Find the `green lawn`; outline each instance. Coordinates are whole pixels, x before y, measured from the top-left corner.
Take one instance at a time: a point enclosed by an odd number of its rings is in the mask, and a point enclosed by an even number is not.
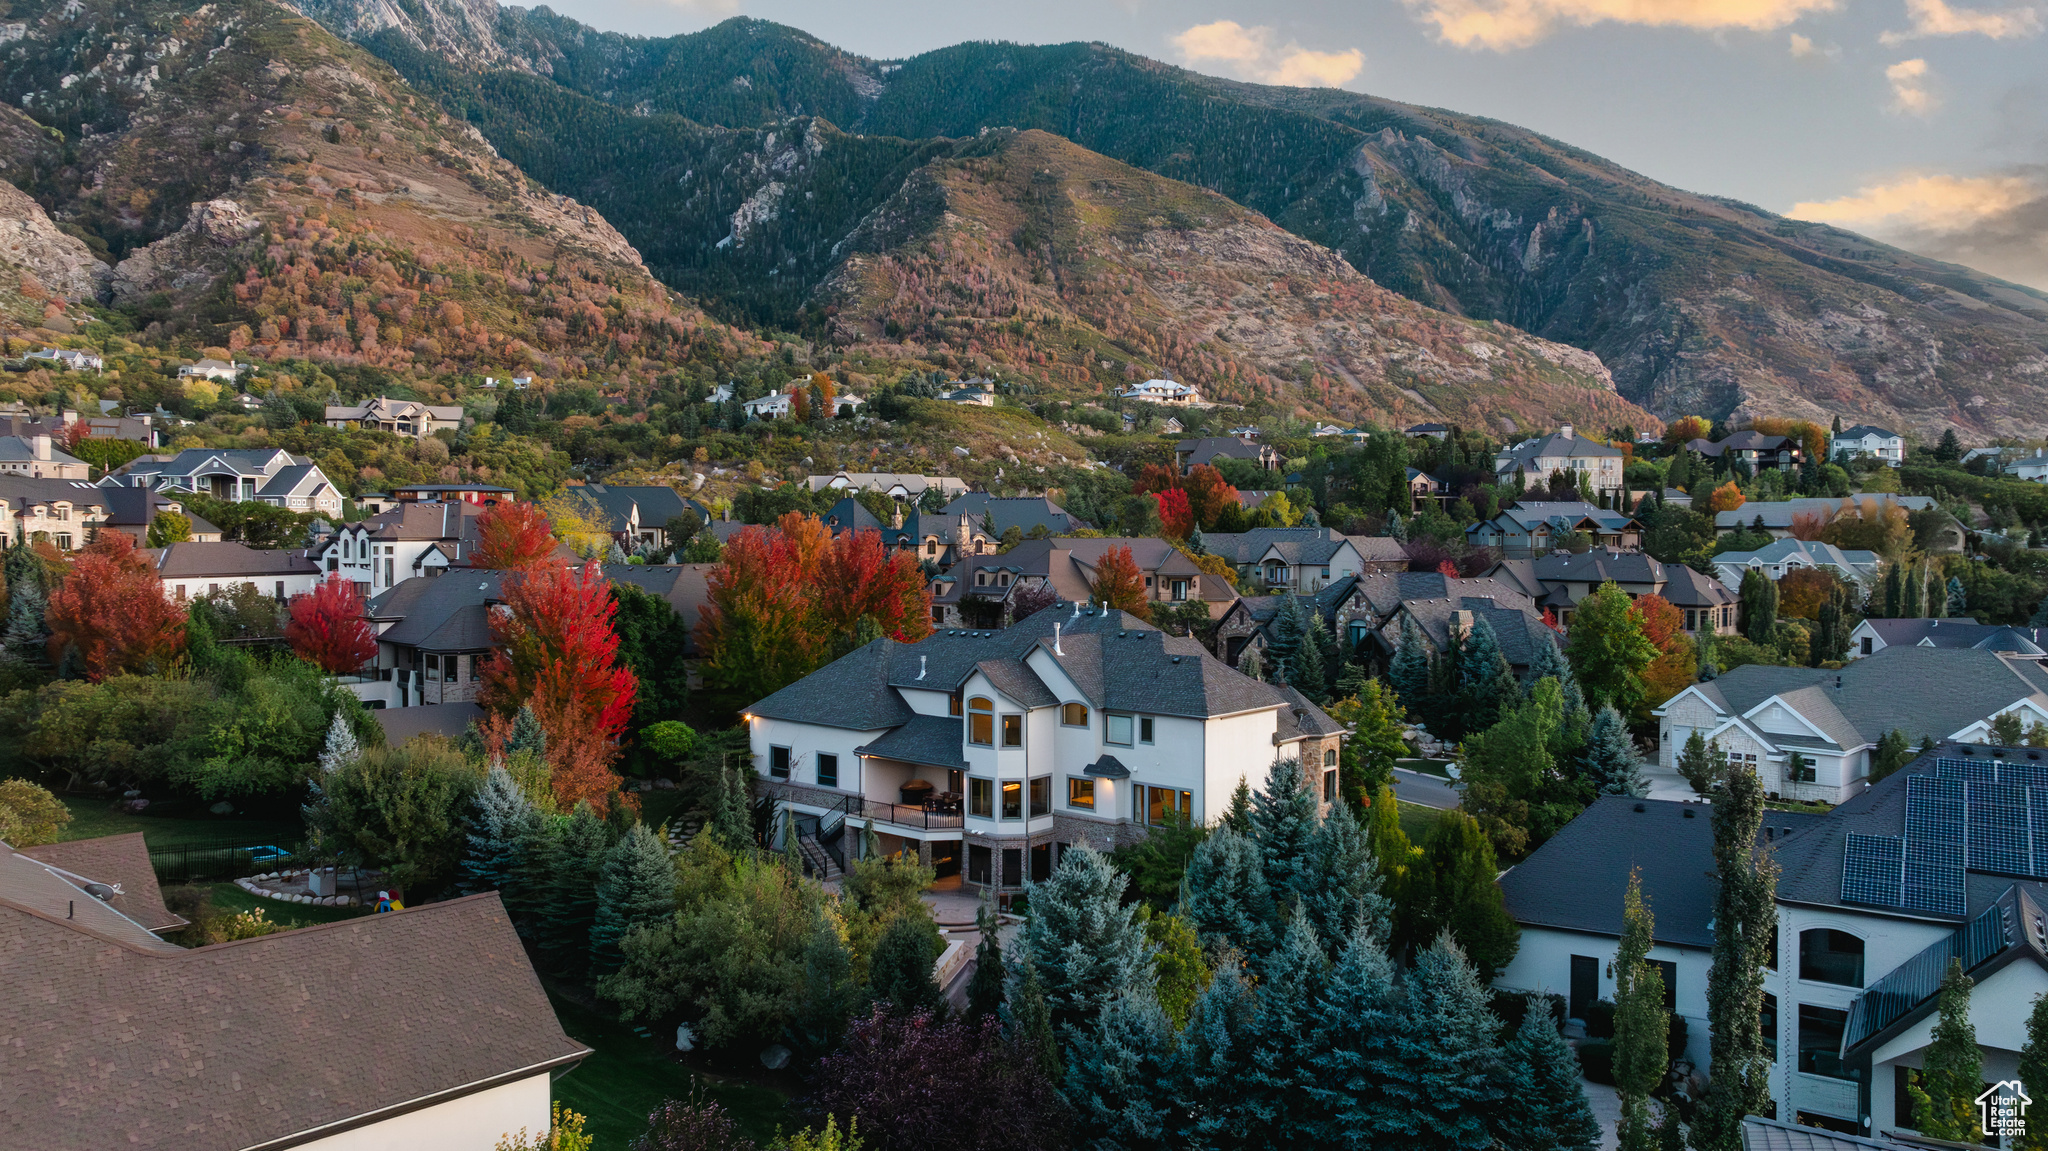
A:
[[[1424,805],[1403,801],[1399,802],[1399,823],[1413,845],[1421,846],[1441,817],[1441,811]]]
[[[304,838],[304,827],[296,821],[242,818],[212,815],[200,800],[158,800],[140,814],[111,811],[111,800],[98,797],[67,796],[62,799],[74,818],[59,834],[66,841],[141,831],[149,848],[160,849],[189,845],[202,846],[228,839],[244,843],[272,844],[288,850]]]
[[[1451,778],[1447,768],[1454,761],[1448,760],[1417,758],[1396,759],[1396,766],[1447,780]]]
[[[359,907],[324,907],[290,904],[253,895],[232,883],[201,884],[216,911],[232,914],[259,908],[263,910],[267,919],[293,927],[302,927],[348,919],[370,913],[367,909]]]
[[[793,1130],[800,1125],[788,1109],[784,1093],[758,1084],[694,1072],[673,1059],[673,1030],[644,1038],[610,1015],[590,1009],[550,990],[550,999],[566,1033],[594,1049],[592,1054],[554,1085],[555,1099],[587,1118],[586,1131],[596,1137],[593,1151],[623,1151],[646,1130],[646,1116],[665,1099],[690,1097],[693,1080],[702,1086],[705,1095],[724,1106],[747,1136],[765,1145],[779,1129]]]

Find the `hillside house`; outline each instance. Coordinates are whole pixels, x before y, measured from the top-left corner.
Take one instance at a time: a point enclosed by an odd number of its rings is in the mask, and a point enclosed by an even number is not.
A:
[[[995,382],[979,377],[959,382],[959,386],[941,394],[938,398],[946,402],[991,407],[995,406],[997,394]]]
[[[1236,459],[1250,461],[1269,471],[1279,471],[1282,461],[1276,449],[1251,437],[1226,436],[1183,440],[1176,444],[1176,463],[1184,473],[1196,466],[1211,465],[1222,459]]]
[[[458,430],[462,426],[464,409],[460,406],[437,406],[409,400],[394,400],[381,396],[358,405],[328,405],[325,409],[325,426],[338,429],[355,426],[374,431],[383,431],[410,438],[423,439],[440,430]]]
[[[1026,535],[1040,528],[1053,535],[1062,535],[1087,528],[1089,524],[1044,496],[1026,497],[998,497],[985,492],[965,492],[949,502],[939,514],[947,517],[968,516],[975,525],[999,539],[1013,526]]]
[[[827,475],[810,475],[807,479],[808,489],[813,492],[824,490],[879,491],[898,501],[916,501],[930,488],[936,488],[948,499],[964,494],[969,490],[964,480],[948,476],[928,476],[917,474],[860,472],[840,471]]]
[[[466,503],[484,506],[515,497],[513,489],[490,485],[474,484],[423,483],[395,486],[389,494],[390,499],[399,503],[415,502]]]
[[[2048,449],[2036,449],[2032,454],[2013,459],[2005,463],[2000,470],[2004,475],[2029,482],[2048,483]]]
[[[1465,579],[1434,572],[1367,572],[1334,582],[1312,594],[1299,597],[1304,608],[1318,614],[1346,652],[1380,672],[1400,646],[1402,616],[1412,617],[1431,653],[1448,650],[1453,625],[1469,631],[1475,619],[1484,618],[1494,630],[1509,661],[1518,675],[1526,675],[1538,643],[1560,643],[1558,634],[1545,625],[1534,598],[1512,583],[1492,578]],[[1272,641],[1271,627],[1285,605],[1285,595],[1240,598],[1219,620],[1215,640],[1220,656],[1232,666],[1239,666],[1246,651],[1266,652]]]
[[[1718,579],[1729,588],[1739,590],[1743,575],[1750,570],[1760,571],[1774,583],[1793,571],[1804,568],[1826,570],[1864,586],[1870,586],[1880,575],[1881,560],[1877,553],[1865,550],[1844,550],[1820,541],[1806,541],[1785,537],[1762,549],[1742,552],[1724,552],[1711,557]]]
[[[243,372],[254,371],[254,365],[219,360],[212,358],[202,358],[194,363],[180,366],[177,375],[182,379],[194,378],[233,383]],[[243,394],[241,399],[245,408],[260,407],[262,401]]]
[[[1832,438],[1831,451],[1836,461],[1861,457],[1874,459],[1892,467],[1901,467],[1905,454],[1904,437],[1892,430],[1872,425],[1857,425],[1846,429]]]
[[[1176,381],[1161,379],[1150,379],[1134,386],[1119,395],[1124,400],[1141,400],[1158,404],[1184,406],[1202,406],[1200,392],[1195,387]]]
[[[45,347],[25,354],[24,360],[29,367],[44,367],[67,371],[78,370],[102,371],[104,366],[103,358],[98,354],[84,350]]]
[[[584,484],[564,489],[563,496],[583,506],[588,519],[608,533],[628,551],[642,545],[654,548],[669,548],[688,541],[670,539],[666,526],[670,520],[695,511],[701,523],[709,520],[703,508],[668,485],[628,485]]]
[[[1555,433],[1516,444],[1502,450],[1494,457],[1497,482],[1512,482],[1520,472],[1529,488],[1543,488],[1553,474],[1563,473],[1577,480],[1583,477],[1598,500],[1604,500],[1618,493],[1623,485],[1624,452],[1618,448],[1577,436],[1573,425],[1564,425]]]
[[[83,547],[109,515],[108,501],[102,489],[82,481],[33,479],[0,474],[0,547],[11,547],[44,533],[61,552]]]
[[[1088,603],[1102,557],[1114,549],[1128,547],[1142,576],[1146,600],[1171,607],[1195,600],[1207,605],[1212,616],[1222,613],[1237,597],[1227,580],[1202,572],[1195,562],[1167,541],[1148,537],[1030,539],[1005,553],[964,556],[933,583],[933,622],[940,627],[994,627],[1006,622],[1017,592],[1028,588],[1047,587],[1064,603]]]
[[[1443,442],[1451,432],[1450,426],[1440,423],[1429,422],[1411,426],[1404,430],[1404,435],[1408,438],[1428,438]]]
[[[1416,511],[1430,503],[1442,503],[1447,496],[1447,485],[1435,477],[1416,468],[1406,468],[1406,481],[1410,496],[1410,513]]]
[[[46,432],[38,431],[26,436],[0,435],[0,475],[17,476],[38,479],[86,481],[90,479],[91,467],[86,462],[71,455],[55,445],[53,436]]]
[[[2048,655],[2048,628],[1983,624],[1967,618],[1927,619],[1871,619],[1862,620],[1850,634],[1849,659],[1858,659],[1897,646],[1958,649],[1970,648],[2035,657]]]
[[[1293,528],[1262,528],[1240,533],[1208,533],[1201,536],[1201,548],[1230,562],[1237,570],[1241,590],[1262,589],[1277,593],[1288,590],[1307,596],[1336,581],[1366,571],[1404,570],[1409,562],[1399,542],[1387,537],[1350,537],[1326,527],[1297,527]]]
[[[1783,436],[1767,435],[1753,431],[1741,431],[1715,442],[1697,438],[1687,442],[1686,447],[1704,457],[1721,461],[1727,465],[1742,464],[1753,474],[1766,469],[1788,471],[1797,469],[1805,458],[1802,441]]]
[[[141,549],[154,569],[167,599],[179,602],[245,586],[283,603],[293,596],[313,591],[324,575],[318,565],[299,551],[284,549],[272,550],[254,549],[236,541],[174,543],[159,549]]]
[[[1765,971],[1764,1028],[1772,1100],[1779,1119],[1888,1133],[1913,1146],[1909,1095],[1930,1044],[1939,983],[1954,956],[1975,983],[1969,1009],[1987,1081],[2014,1078],[2030,1006],[2048,987],[2048,950],[2038,926],[2048,915],[2048,854],[2029,850],[2027,833],[2048,753],[1948,742],[1823,815],[1767,811],[1759,844],[1777,857],[1775,952]],[[1520,950],[1494,986],[1566,994],[1569,1016],[1584,1019],[1589,1003],[1614,996],[1612,969],[1627,878],[1635,870],[1657,918],[1651,960],[1662,968],[1672,1009],[1689,1021],[1687,1056],[1710,1071],[1706,1009],[1715,889],[1711,820],[1704,805],[1604,796],[1499,881],[1509,914],[1521,925]],[[1995,828],[2021,827],[2017,848]]]
[[[1867,507],[1897,506],[1910,514],[1937,508],[1932,497],[1876,493],[1867,493],[1849,497],[1809,497],[1778,501],[1744,503],[1740,508],[1714,514],[1717,533],[1724,534],[1738,530],[1762,530],[1777,539],[1791,538],[1798,523],[1811,522],[1819,526],[1838,515],[1857,516]],[[1965,532],[1962,525],[1946,512],[1938,512],[1941,523],[1931,550],[1945,552],[1962,550]]]
[[[963,872],[968,887],[1009,892],[1050,876],[1063,847],[1083,843],[1101,850],[1141,839],[1152,825],[1180,817],[1211,824],[1223,815],[1241,778],[1256,789],[1279,758],[1298,757],[1333,800],[1342,728],[1297,693],[1242,676],[1213,658],[1193,639],[1174,638],[1130,615],[1062,604],[1000,631],[943,631],[913,646],[882,638],[744,709],[762,789],[812,820],[826,839],[872,826],[884,851],[913,850],[943,875]]]
[[[1522,500],[1508,506],[1491,519],[1466,528],[1466,540],[1472,545],[1498,548],[1507,558],[1527,558],[1561,548],[1575,535],[1582,535],[1589,546],[1623,550],[1640,549],[1646,528],[1629,512],[1599,508],[1581,501],[1538,501]]]
[[[2038,657],[2003,654],[1989,650],[1894,646],[1852,661],[1839,670],[1755,665],[1738,666],[1712,680],[1691,685],[1654,711],[1660,722],[1659,763],[1672,768],[1693,732],[1718,742],[1729,756],[1755,765],[1770,794],[1798,800],[1840,803],[1864,791],[1878,740],[1895,728],[1916,744],[1925,739],[1981,742],[1993,717],[2015,710],[2024,726],[2048,721],[2048,667]]]
[[[313,512],[335,520],[342,514],[342,494],[310,459],[274,449],[224,449],[190,448],[174,456],[146,455],[131,462],[100,481],[102,486],[140,487],[174,497],[176,492],[191,492],[228,503],[255,500],[297,512]]]
[[[159,938],[161,904],[141,845],[88,840],[18,853],[0,844],[0,948],[7,956],[10,1063],[4,1087],[9,1145],[30,1148],[176,1147],[180,1151],[238,1151],[249,1148],[425,1148],[489,1151],[510,1133],[549,1127],[552,1077],[591,1053],[563,1032],[496,892],[188,950]]]
[[[1533,558],[1504,560],[1484,574],[1513,586],[1535,598],[1539,609],[1550,612],[1560,626],[1568,629],[1580,602],[1610,581],[1633,599],[1647,595],[1660,596],[1681,612],[1686,633],[1734,634],[1736,626],[1738,597],[1719,582],[1684,565],[1665,564],[1644,552],[1596,548],[1583,553],[1553,553]]]
[[[309,547],[307,554],[323,572],[336,572],[354,584],[359,595],[369,599],[415,577],[440,575],[451,568],[465,568],[480,540],[477,523],[483,509],[471,503],[407,502],[359,521],[339,526]]]

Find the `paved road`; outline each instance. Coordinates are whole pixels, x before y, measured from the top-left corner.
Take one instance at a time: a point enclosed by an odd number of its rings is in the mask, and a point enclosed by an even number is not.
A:
[[[1394,771],[1394,789],[1399,800],[1418,804],[1441,810],[1451,809],[1458,806],[1460,799],[1459,793],[1452,789],[1446,781],[1436,776],[1396,767]]]

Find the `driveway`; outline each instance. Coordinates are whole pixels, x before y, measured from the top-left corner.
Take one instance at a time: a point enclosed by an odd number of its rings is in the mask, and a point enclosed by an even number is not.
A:
[[[1441,777],[1397,767],[1393,770],[1393,784],[1397,799],[1440,810],[1454,809],[1459,805],[1460,795]]]

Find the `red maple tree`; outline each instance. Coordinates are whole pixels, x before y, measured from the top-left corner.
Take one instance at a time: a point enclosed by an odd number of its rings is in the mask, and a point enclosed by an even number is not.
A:
[[[289,604],[290,618],[284,634],[298,655],[333,675],[353,674],[376,657],[378,648],[373,629],[363,615],[363,606],[353,583],[332,572],[313,591],[292,597]]]
[[[477,520],[478,544],[471,558],[472,566],[479,569],[510,570],[526,567],[548,557],[556,546],[550,521],[542,510],[535,504],[501,501],[486,508]]]
[[[1169,489],[1154,494],[1164,535],[1170,539],[1186,539],[1195,528],[1195,519],[1187,493],[1180,489]]]
[[[1143,577],[1128,546],[1120,546],[1106,551],[1096,565],[1096,576],[1091,586],[1092,597],[1103,607],[1122,610],[1150,621],[1150,606],[1145,594]]]
[[[163,664],[185,646],[186,609],[165,599],[163,588],[147,558],[137,553],[132,536],[108,528],[78,554],[62,584],[49,595],[44,621],[51,634],[48,649],[52,662],[61,662],[67,649],[75,652],[89,680],[96,682],[121,672],[142,671]]]
[[[611,622],[617,607],[608,582],[594,560],[575,575],[555,565],[535,565],[505,576],[500,589],[505,605],[492,613],[491,623],[496,649],[482,667],[483,688],[478,701],[488,709],[507,716],[529,705],[547,736],[547,753],[556,799],[563,811],[582,799],[605,811],[620,779],[610,768],[619,751],[614,739],[625,729],[638,690],[637,676],[618,662],[619,640]]]
[[[1224,513],[1225,508],[1239,502],[1239,491],[1226,480],[1218,469],[1210,465],[1197,465],[1182,478],[1181,488],[1185,492],[1196,521],[1205,527],[1213,527]]]

